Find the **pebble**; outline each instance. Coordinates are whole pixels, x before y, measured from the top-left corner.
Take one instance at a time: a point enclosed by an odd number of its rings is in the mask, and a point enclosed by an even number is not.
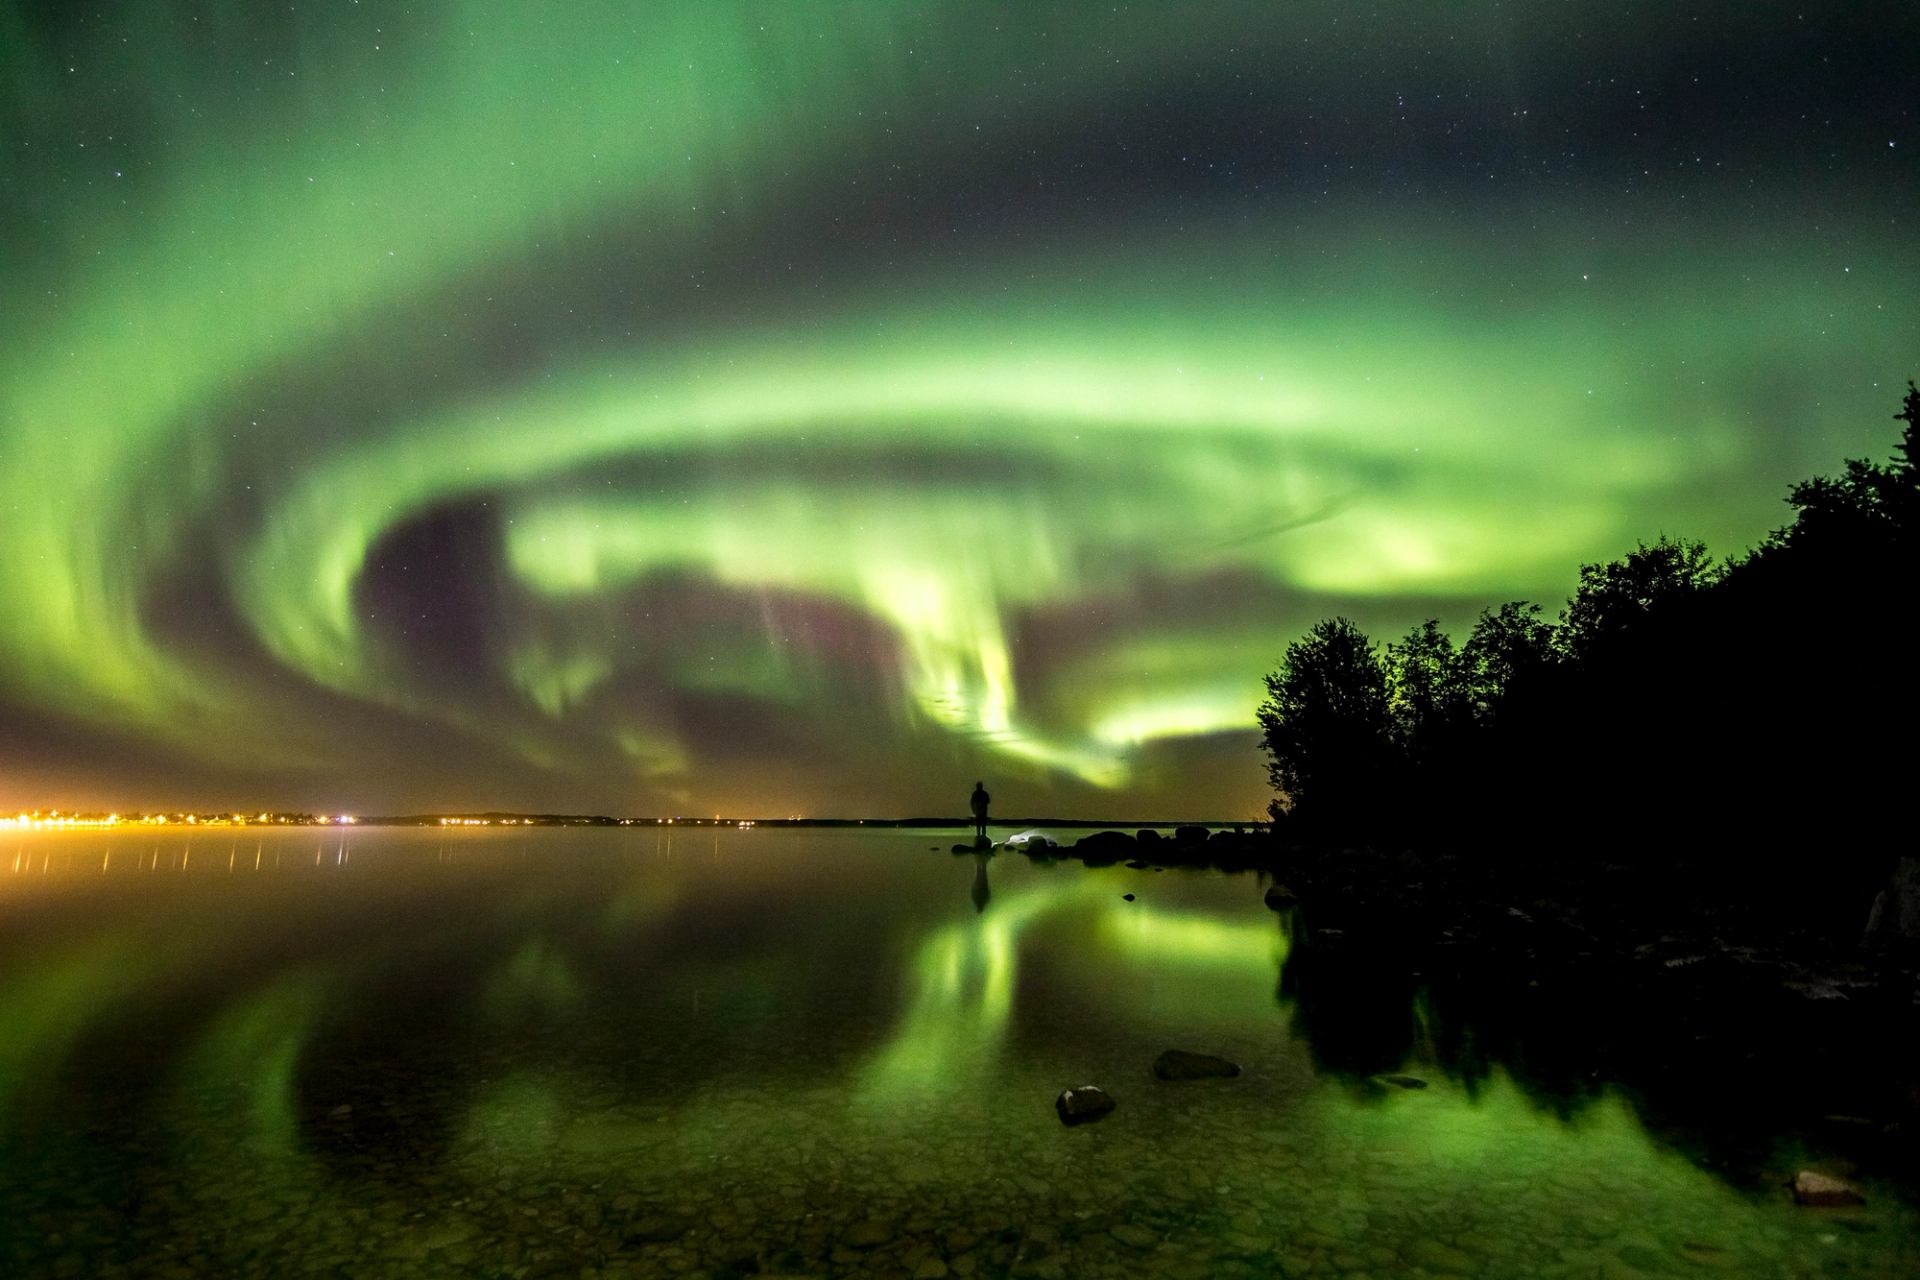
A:
[[[1796,1176],[1792,1185],[1794,1199],[1801,1205],[1817,1207],[1842,1207],[1862,1204],[1865,1200],[1856,1187],[1842,1179],[1810,1170],[1802,1170]]]

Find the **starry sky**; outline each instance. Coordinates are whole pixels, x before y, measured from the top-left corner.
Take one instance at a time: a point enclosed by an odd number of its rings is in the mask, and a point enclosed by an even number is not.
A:
[[[1387,637],[1430,615],[1457,629],[1500,599],[1563,599],[1578,567],[1665,531],[1735,553],[1784,520],[1789,482],[1889,448],[1900,389],[1920,368],[1919,10],[1907,3],[1106,4],[633,2],[0,0],[0,805],[860,815],[959,813],[976,777],[1006,814],[1253,817],[1267,798],[1252,712],[1285,644],[1333,612]]]

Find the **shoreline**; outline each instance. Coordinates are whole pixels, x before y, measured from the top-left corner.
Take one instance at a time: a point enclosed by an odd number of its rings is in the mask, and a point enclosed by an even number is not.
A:
[[[1920,952],[1869,948],[1806,923],[1784,927],[1774,909],[1751,903],[1702,904],[1653,893],[1644,870],[1623,865],[1508,881],[1455,855],[1288,843],[1268,833],[1211,835],[1203,842],[1143,842],[1109,830],[1072,846],[1001,850],[1040,862],[1255,873],[1290,949],[1278,994],[1320,1048],[1323,1068],[1364,1091],[1392,1072],[1437,1068],[1472,1085],[1496,1065],[1518,1074],[1543,1106],[1570,1107],[1602,1084],[1630,1091],[1648,1125],[1663,1129],[1699,1163],[1749,1186],[1771,1185],[1781,1173],[1780,1152],[1795,1147],[1841,1153],[1820,1171],[1845,1176],[1862,1168],[1920,1191],[1920,1080],[1907,1047],[1920,1039]],[[1790,1115],[1778,1110],[1786,1097],[1800,1100]]]

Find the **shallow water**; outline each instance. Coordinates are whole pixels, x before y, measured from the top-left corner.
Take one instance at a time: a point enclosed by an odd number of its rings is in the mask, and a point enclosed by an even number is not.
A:
[[[1800,1210],[1777,1185],[1730,1184],[1648,1135],[1631,1105],[1599,1080],[1577,1106],[1523,1092],[1499,1067],[1463,1083],[1423,1059],[1417,1032],[1402,1066],[1430,1087],[1383,1088],[1321,1071],[1311,1028],[1282,990],[1289,938],[1254,877],[950,856],[958,832],[647,828],[531,831],[402,829],[47,834],[0,844],[0,1275],[1141,1275],[1909,1275],[1920,1219],[1896,1191],[1867,1179],[1864,1209]],[[1161,1083],[1149,1066],[1169,1046],[1226,1055],[1245,1068],[1239,1079]],[[1099,1123],[1065,1129],[1052,1109],[1061,1088],[1098,1083],[1119,1105]]]

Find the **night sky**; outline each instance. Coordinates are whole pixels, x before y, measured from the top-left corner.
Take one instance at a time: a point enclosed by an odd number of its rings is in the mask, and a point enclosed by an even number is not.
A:
[[[1170,4],[234,2],[15,0],[0,25],[0,805],[896,815],[961,812],[976,777],[1006,813],[1253,817],[1267,796],[1252,714],[1284,645],[1324,615],[1346,612],[1383,639],[1430,615],[1457,629],[1500,599],[1562,600],[1578,567],[1666,531],[1733,554],[1785,520],[1788,483],[1891,448],[1901,389],[1920,369],[1920,8],[1910,3]]]

